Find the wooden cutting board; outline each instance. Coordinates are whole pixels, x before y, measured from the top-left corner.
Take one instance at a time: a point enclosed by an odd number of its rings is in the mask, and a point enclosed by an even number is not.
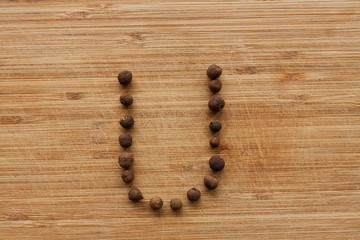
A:
[[[0,239],[360,239],[360,8],[360,2],[348,0],[296,1],[160,1],[29,1],[0,1]],[[126,113],[135,116],[135,126],[130,132],[135,142],[130,150],[135,155],[135,181],[129,186],[122,182],[117,158],[121,150],[116,137],[124,131],[117,121]],[[206,69],[213,62],[223,67],[221,94],[226,102],[225,110],[215,115],[210,113],[206,103],[211,95],[207,85]],[[215,191],[207,191],[203,185],[204,176],[211,173],[207,160],[214,154],[219,154],[226,159],[226,168],[216,175],[221,183]],[[221,120],[224,127],[220,134],[221,146],[214,150],[209,147],[209,122],[214,119]],[[119,70],[130,69],[134,77],[130,87],[120,87],[116,78]],[[144,200],[134,205],[126,197],[131,185],[142,189]],[[201,201],[192,205],[186,198],[186,190],[197,186],[202,192]],[[125,110],[119,102],[119,95],[125,91],[134,95],[134,105]],[[164,208],[156,213],[149,208],[149,198],[160,195],[164,201]],[[168,201],[175,197],[182,199],[184,206],[180,213],[171,212]]]

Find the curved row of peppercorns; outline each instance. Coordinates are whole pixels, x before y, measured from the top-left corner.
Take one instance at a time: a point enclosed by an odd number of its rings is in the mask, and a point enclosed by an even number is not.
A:
[[[119,165],[124,169],[121,174],[121,177],[124,182],[128,184],[132,182],[134,178],[134,174],[132,170],[128,169],[133,165],[134,159],[132,154],[125,151],[120,154],[118,161]],[[129,71],[123,71],[119,73],[118,78],[119,83],[124,86],[128,85],[132,80],[132,73]],[[129,148],[132,144],[132,137],[129,133],[124,133],[119,136],[119,144],[124,148]],[[129,190],[128,197],[131,201],[136,202],[143,199],[141,191],[138,188],[134,187]],[[119,122],[121,126],[125,129],[129,129],[133,127],[134,123],[134,118],[130,115],[125,115]],[[128,93],[122,93],[119,100],[125,107],[129,107],[133,102],[133,97]],[[155,210],[162,208],[163,202],[161,198],[156,196],[150,200],[150,207]],[[181,209],[182,205],[182,200],[175,198],[170,201],[170,207],[175,211]]]
[[[208,84],[209,88],[214,94],[219,92],[222,87],[222,82],[218,78],[222,73],[222,68],[217,65],[213,64],[208,67],[207,71],[207,75],[210,80]],[[217,95],[213,95],[210,99],[208,103],[209,109],[215,113],[219,112],[223,109],[225,105],[225,101],[221,96]],[[224,159],[217,155],[213,155],[209,160],[209,165],[211,169],[215,172],[220,171],[225,167],[225,163]],[[218,185],[219,181],[215,176],[209,175],[204,177],[204,185],[210,190],[215,189]],[[210,122],[209,127],[212,132],[215,133],[219,132],[222,128],[222,124],[216,120]],[[220,138],[214,135],[209,142],[211,147],[214,148],[218,147],[220,144]]]
[[[129,169],[132,165],[134,160],[132,154],[124,151],[119,157],[119,165],[125,169],[121,175],[122,178],[125,183],[131,183],[134,178],[133,171]],[[220,92],[222,85],[221,81],[217,79],[222,73],[222,69],[216,65],[211,65],[207,71],[207,75],[211,80],[208,85],[210,90],[214,93]],[[208,105],[211,110],[216,113],[220,111],[225,107],[225,101],[221,96],[215,95],[209,99]],[[210,168],[214,171],[220,171],[225,167],[225,161],[219,156],[216,155],[210,158],[209,163]],[[127,133],[124,133],[119,136],[119,143],[124,148],[129,148],[132,144],[132,139],[131,135]],[[123,85],[128,85],[132,79],[132,75],[130,71],[124,71],[118,74],[119,83]],[[209,175],[204,178],[204,185],[209,189],[215,189],[218,185],[218,179],[214,176]],[[136,187],[130,189],[128,196],[131,201],[135,202],[143,199],[142,192]],[[201,193],[197,188],[192,188],[187,191],[187,198],[191,201],[197,201],[201,198]],[[126,129],[130,129],[134,124],[134,118],[128,114],[120,120],[120,125]],[[155,210],[162,208],[163,202],[160,197],[153,197],[150,201],[150,207]],[[133,99],[131,95],[127,93],[123,93],[120,98],[120,102],[127,107],[133,103]],[[182,207],[182,203],[180,199],[176,198],[170,201],[170,207],[176,211]],[[208,127],[214,132],[220,131],[222,127],[221,123],[217,121],[212,121]],[[210,139],[210,145],[215,148],[219,146],[221,140],[215,136]]]

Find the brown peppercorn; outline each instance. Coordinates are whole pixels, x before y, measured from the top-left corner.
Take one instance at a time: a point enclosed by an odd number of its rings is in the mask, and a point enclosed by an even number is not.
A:
[[[171,200],[170,203],[170,207],[175,211],[179,210],[180,208],[181,210],[182,205],[182,201],[180,199],[176,198],[175,198]]]
[[[120,145],[124,148],[127,148],[131,146],[132,144],[132,139],[131,135],[127,133],[124,133],[119,136],[119,141]]]
[[[118,160],[118,162],[120,166],[121,167],[125,169],[127,169],[131,167],[133,165],[134,159],[132,154],[128,152],[122,152],[119,157]]]
[[[128,169],[129,170],[124,170],[121,174],[121,176],[122,180],[126,183],[131,183],[134,179],[134,174],[132,170]]]
[[[187,194],[187,198],[191,201],[195,201],[199,200],[201,196],[201,192],[198,189],[194,188],[190,188],[192,189],[188,190]]]
[[[214,136],[210,139],[210,143],[211,147],[215,148],[219,146],[220,144],[220,138],[219,138],[215,136]]]
[[[211,92],[216,93],[220,91],[222,87],[222,82],[220,80],[216,79],[217,80],[212,80],[208,82],[208,86],[211,91]]]
[[[142,199],[143,199],[142,193],[141,192],[138,188],[134,187],[135,188],[131,188],[128,194],[129,199],[134,202],[136,202]]]
[[[132,80],[132,73],[129,71],[125,70],[123,71],[118,74],[118,80],[121,85],[128,85]]]
[[[133,127],[134,123],[134,118],[130,115],[125,115],[127,116],[123,116],[120,121],[120,125],[124,128],[129,129]]]
[[[122,105],[123,104],[126,108],[127,107],[131,105],[132,105],[133,101],[133,98],[131,94],[127,93],[122,93],[120,97],[120,101]]]
[[[214,171],[220,171],[225,167],[225,163],[224,159],[217,155],[215,155],[210,158],[209,163],[210,168]]]
[[[209,66],[207,70],[207,76],[211,79],[213,80],[219,77],[222,73],[222,68],[217,65],[213,64]]]
[[[216,188],[218,185],[218,179],[214,176],[209,175],[205,177],[204,180],[204,184],[207,188],[211,190]]]
[[[150,205],[153,210],[157,210],[159,209],[163,206],[163,202],[161,198],[159,197],[153,197],[150,201]]]
[[[221,96],[215,95],[211,97],[208,103],[209,108],[214,112],[218,112],[223,109],[225,105],[225,101],[224,100]]]
[[[221,130],[222,128],[222,124],[218,121],[212,121],[211,123],[210,121],[209,127],[213,132],[217,132]]]

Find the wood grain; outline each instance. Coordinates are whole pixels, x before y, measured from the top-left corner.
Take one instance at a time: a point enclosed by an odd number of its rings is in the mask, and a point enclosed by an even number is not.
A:
[[[0,1],[0,239],[360,239],[360,120],[360,2],[348,0],[294,1],[147,1],[29,1]],[[120,152],[117,137],[122,131],[117,121],[125,114],[133,114],[136,121],[134,129],[130,130],[135,140],[131,150],[135,156],[135,185],[142,189],[145,200],[135,205],[127,199],[128,187],[121,181],[117,158]],[[227,100],[223,113],[211,115],[206,104],[211,95],[207,87],[206,68],[212,62],[224,67],[222,96]],[[218,176],[220,184],[216,191],[206,191],[202,183],[204,176],[210,173],[207,161],[215,152],[226,158],[226,168]],[[210,120],[217,118],[223,122],[224,128],[220,134],[222,145],[218,150],[211,150],[208,144],[211,134],[207,127]],[[123,69],[131,70],[134,76],[133,83],[126,90],[117,83],[116,74]],[[130,91],[136,100],[130,109],[121,108],[118,100],[120,92]],[[203,190],[200,203],[190,204],[184,194],[191,187]],[[149,198],[159,195],[166,203],[159,213],[151,211],[148,205]],[[180,213],[171,212],[169,202],[172,197],[180,197],[185,205]]]

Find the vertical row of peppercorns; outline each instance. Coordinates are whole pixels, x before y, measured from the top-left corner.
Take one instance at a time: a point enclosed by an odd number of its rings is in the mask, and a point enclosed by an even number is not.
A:
[[[222,68],[214,64],[210,65],[207,71],[207,75],[210,80],[208,83],[209,88],[214,94],[219,92],[222,87],[222,82],[218,78],[222,73]],[[209,108],[215,113],[220,111],[225,107],[225,102],[223,98],[219,95],[213,95],[210,99],[208,103]],[[210,158],[209,163],[210,168],[215,172],[220,171],[225,167],[225,162],[223,158],[217,155],[215,155]],[[216,188],[218,185],[218,180],[215,176],[209,175],[204,178],[204,183],[207,188],[211,190]],[[221,131],[222,125],[218,120],[214,120],[210,122],[209,127],[212,132],[215,133]],[[220,145],[220,138],[214,135],[210,140],[210,147],[215,148]]]
[[[134,172],[130,169],[133,165],[134,159],[133,155],[129,152],[123,151],[120,155],[118,159],[119,166],[123,168],[121,175],[122,180],[127,184],[131,183],[134,179]],[[122,148],[127,149],[132,146],[132,136],[128,133],[124,132],[119,137],[119,143]],[[126,70],[119,73],[118,78],[119,83],[125,87],[132,81],[132,73]],[[134,119],[132,115],[126,115],[121,118],[119,124],[126,130],[131,129],[134,124]],[[123,106],[127,108],[127,107],[131,106],[133,102],[133,98],[131,94],[127,93],[122,93],[120,97],[120,101]],[[138,188],[131,188],[128,195],[131,201],[138,201],[143,199],[141,192]]]
[[[209,88],[214,94],[220,91],[222,87],[222,82],[218,78],[222,73],[222,68],[214,64],[208,67],[207,72],[207,76],[211,79],[208,83]],[[225,104],[224,100],[221,96],[217,95],[213,95],[210,99],[208,104],[209,109],[215,113],[219,112],[224,108]],[[225,162],[223,158],[217,155],[213,155],[209,160],[209,165],[211,169],[215,172],[220,171],[225,167]],[[214,175],[209,175],[204,178],[204,185],[210,190],[214,190],[218,185],[218,180]],[[195,201],[199,200],[201,196],[201,192],[195,188],[191,188],[187,193],[187,198],[191,201]],[[210,122],[209,127],[211,131],[215,133],[221,130],[222,125],[219,121],[215,120]],[[213,136],[210,140],[210,145],[213,149],[220,145],[220,140],[217,136]]]
[[[118,162],[123,169],[121,176],[123,181],[128,184],[132,182],[134,178],[134,172],[130,169],[133,165],[134,159],[133,155],[130,152],[124,151],[119,155]],[[132,138],[130,134],[125,132],[119,136],[119,145],[125,149],[129,148],[132,144]],[[120,84],[126,87],[132,80],[132,73],[126,70],[119,73],[118,80]],[[134,124],[134,120],[133,116],[129,115],[125,115],[120,119],[120,124],[123,128],[127,130],[132,128]],[[144,198],[143,197],[141,192],[137,187],[132,187],[129,192],[128,196],[131,201],[136,202]],[[128,93],[122,93],[120,97],[120,101],[125,107],[129,107],[133,102],[133,97]],[[151,208],[155,210],[159,209],[163,206],[163,202],[161,198],[156,196],[150,200],[150,204]],[[182,203],[180,199],[175,198],[170,201],[170,206],[174,211],[178,210],[182,207]]]

